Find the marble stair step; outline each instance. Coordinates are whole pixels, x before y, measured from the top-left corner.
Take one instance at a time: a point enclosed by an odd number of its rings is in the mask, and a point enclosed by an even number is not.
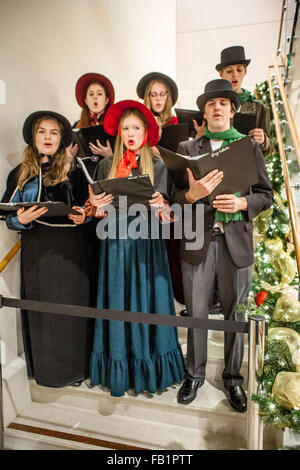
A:
[[[189,405],[179,405],[176,399],[178,387],[173,387],[160,395],[140,394],[136,396],[129,394],[119,398],[111,397],[110,393],[98,387],[89,388],[88,384],[84,383],[79,387],[67,387],[60,389],[51,389],[39,386],[31,379],[30,386],[33,402],[18,415],[14,422],[79,435],[84,437],[149,449],[200,449],[245,449],[247,442],[247,413],[240,414],[231,409],[223,391],[213,386],[207,381],[199,390],[197,398]],[[17,448],[48,448],[96,448],[94,445],[53,438],[47,440],[45,436],[35,435],[8,428],[5,430],[6,448],[10,449]],[[264,449],[275,449],[274,435],[268,431],[265,435]]]
[[[79,449],[109,449],[109,441],[114,449],[119,442],[120,448],[124,444],[144,449],[179,450],[185,449],[192,450],[201,450],[216,449],[220,450],[245,449],[245,440],[243,436],[233,436],[226,433],[218,433],[206,430],[190,428],[186,426],[170,424],[138,418],[115,415],[104,415],[94,411],[89,411],[57,403],[41,404],[33,402],[15,419],[14,423],[33,426],[62,433],[74,434],[83,438],[83,442],[74,442],[63,439],[38,435],[9,428],[5,430],[5,449],[12,449]],[[86,438],[104,440],[108,443],[107,447],[99,447],[85,443]]]
[[[177,393],[180,386],[175,386],[160,394],[140,394],[136,396],[130,392],[121,397],[112,397],[109,392],[97,386],[90,388],[87,380],[79,387],[66,387],[62,389],[53,389],[38,386],[32,379],[30,384],[32,399],[35,404],[55,404],[95,413],[102,417],[122,417],[122,419],[138,419],[146,425],[153,421],[158,425],[174,426],[174,435],[179,432],[178,439],[183,429],[193,429],[196,434],[204,432],[216,434],[227,434],[231,436],[240,437],[244,442],[244,448],[247,437],[247,413],[241,414],[234,411],[229,404],[222,388],[218,388],[206,380],[205,384],[200,388],[196,399],[190,405],[181,405],[177,403]],[[273,431],[266,429],[265,436],[266,446],[272,448],[274,440]]]

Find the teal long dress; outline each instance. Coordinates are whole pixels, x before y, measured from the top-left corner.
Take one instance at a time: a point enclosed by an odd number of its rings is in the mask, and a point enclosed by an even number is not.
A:
[[[181,350],[178,340],[177,329],[173,327],[105,320],[96,320],[95,324],[94,343],[90,371],[91,385],[99,384],[110,389],[112,396],[122,396],[126,390],[133,389],[136,394],[145,391],[152,393],[162,390],[175,383],[180,383],[184,377],[184,370]],[[165,243],[162,238],[133,239],[129,238],[122,239],[117,237],[113,239],[103,239],[100,244],[97,308],[175,315],[174,300]],[[153,158],[154,168],[154,189],[165,194],[167,185],[167,172],[161,160]],[[112,160],[109,156],[98,165],[96,179],[102,179],[107,177]],[[129,225],[135,217],[128,217]],[[118,216],[115,221],[117,229],[119,220]]]

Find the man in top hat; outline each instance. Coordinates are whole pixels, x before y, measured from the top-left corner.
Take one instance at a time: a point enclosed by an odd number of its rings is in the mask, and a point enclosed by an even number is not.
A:
[[[241,106],[237,111],[244,113],[256,114],[256,127],[250,130],[249,133],[253,139],[259,143],[262,154],[266,157],[272,153],[273,149],[273,145],[270,136],[270,120],[269,109],[260,101],[255,98],[250,91],[242,87],[242,83],[247,71],[250,60],[245,58],[245,52],[243,46],[232,46],[222,50],[220,63],[216,65],[216,69],[222,78],[228,80],[232,85],[234,91],[239,94]]]
[[[217,287],[224,320],[237,320],[237,304],[246,303],[251,281],[254,258],[252,220],[261,212],[270,207],[273,201],[272,188],[266,171],[264,159],[257,142],[252,141],[254,156],[258,172],[258,183],[237,195],[227,194],[217,196],[211,206],[207,196],[213,191],[223,178],[222,172],[215,170],[199,180],[194,179],[192,172],[188,168],[189,180],[189,189],[173,189],[173,201],[183,205],[192,203],[193,230],[199,230],[203,227],[196,227],[196,204],[204,204],[204,244],[201,249],[193,250],[187,249],[186,242],[191,242],[183,237],[181,248],[182,269],[184,292],[188,315],[195,318],[207,319],[214,293]],[[217,79],[206,84],[205,92],[197,98],[197,104],[207,123],[202,137],[180,143],[177,153],[192,156],[208,153],[245,136],[231,127],[231,120],[240,103],[239,96],[227,80]],[[225,333],[224,352],[225,365],[222,376],[226,394],[232,407],[239,412],[245,412],[247,408],[247,399],[242,387],[243,377],[240,372],[243,358],[243,333]],[[191,329],[188,334],[186,377],[178,393],[178,402],[186,405],[196,398],[198,388],[203,385],[205,378],[205,369],[207,358],[207,330]]]

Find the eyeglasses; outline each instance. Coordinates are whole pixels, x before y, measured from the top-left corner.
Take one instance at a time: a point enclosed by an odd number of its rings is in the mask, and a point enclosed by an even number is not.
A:
[[[159,98],[163,99],[167,97],[168,96],[168,92],[157,94],[159,93],[153,92],[155,93],[150,93],[150,97],[155,99]]]

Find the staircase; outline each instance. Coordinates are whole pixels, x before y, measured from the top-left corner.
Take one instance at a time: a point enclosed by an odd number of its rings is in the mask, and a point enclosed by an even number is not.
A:
[[[21,411],[11,424],[5,430],[5,448],[13,450],[29,449],[38,450],[67,450],[106,449],[135,450],[139,449],[162,450],[212,450],[247,449],[247,413],[241,414],[232,410],[224,394],[221,376],[223,365],[223,333],[210,331],[208,342],[207,380],[198,392],[197,398],[190,405],[178,405],[176,398],[179,386],[174,386],[157,395],[145,394],[134,395],[129,392],[122,397],[112,397],[108,391],[100,387],[90,387],[88,380],[79,387],[67,387],[60,389],[55,389],[38,386],[34,380],[30,380],[31,403]],[[265,427],[264,436],[264,449],[276,449],[276,432]],[[185,355],[187,330],[179,328],[180,342]],[[242,371],[246,380],[247,374],[247,344]]]

